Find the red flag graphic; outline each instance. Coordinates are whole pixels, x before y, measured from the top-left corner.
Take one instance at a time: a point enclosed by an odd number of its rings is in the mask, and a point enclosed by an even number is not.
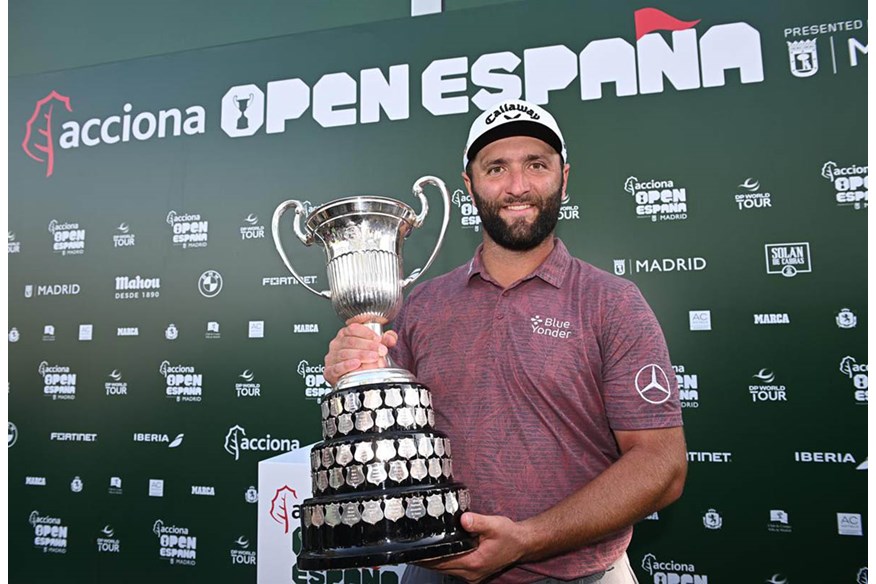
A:
[[[52,137],[52,120],[54,104],[53,100],[59,101],[66,107],[67,111],[72,112],[70,98],[62,95],[53,90],[48,95],[37,102],[33,113],[26,125],[26,133],[22,145],[24,152],[33,159],[47,165],[46,178],[53,173],[54,157],[54,141]],[[44,138],[45,142],[39,139],[40,135]],[[38,135],[34,137],[34,128]]]
[[[662,11],[655,8],[644,8],[634,12],[636,35],[637,42],[643,36],[652,32],[662,30],[673,31],[684,30],[692,28],[702,20],[700,19],[693,21],[682,21]]]

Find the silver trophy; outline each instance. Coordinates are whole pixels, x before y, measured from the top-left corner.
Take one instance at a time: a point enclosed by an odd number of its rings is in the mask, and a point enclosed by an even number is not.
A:
[[[310,455],[314,497],[301,504],[302,546],[297,565],[304,570],[338,569],[410,562],[464,552],[476,548],[476,539],[461,528],[460,517],[471,501],[465,486],[453,480],[450,440],[434,426],[431,392],[408,371],[394,366],[388,359],[388,367],[354,372],[343,376],[321,403],[323,441],[315,445]],[[417,215],[410,206],[397,200],[376,196],[352,196],[326,203],[307,214],[303,203],[291,199],[280,204],[273,214],[272,229],[275,246],[289,272],[310,292],[331,300],[336,313],[346,322],[361,322],[380,335],[401,309],[404,288],[418,279],[432,263],[442,243],[449,220],[450,202],[445,184],[434,176],[423,176],[413,184],[413,193],[421,202],[421,212]],[[318,242],[326,252],[329,290],[316,291],[300,277],[286,254],[280,239],[280,223],[285,211],[295,209],[293,232],[306,247]],[[424,266],[404,276],[402,244],[413,230],[423,225],[429,208],[423,189],[428,183],[439,187],[445,211],[437,243]]]

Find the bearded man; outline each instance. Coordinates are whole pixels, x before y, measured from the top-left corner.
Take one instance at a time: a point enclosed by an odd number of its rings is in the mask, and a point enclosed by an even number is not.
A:
[[[386,354],[431,389],[436,405],[436,426],[448,435],[454,448],[454,475],[470,489],[472,510],[462,515],[462,527],[479,537],[477,550],[409,567],[402,583],[494,582],[504,584],[550,584],[561,582],[616,584],[637,582],[626,555],[634,523],[680,497],[686,474],[686,453],[678,393],[663,333],[654,315],[635,285],[571,256],[555,233],[561,200],[566,192],[570,168],[564,138],[554,117],[538,105],[511,99],[488,109],[472,123],[464,154],[462,177],[483,222],[483,241],[469,262],[412,290],[393,326],[382,338],[360,323],[347,324],[330,344],[323,375],[334,385],[343,374],[385,365]]]

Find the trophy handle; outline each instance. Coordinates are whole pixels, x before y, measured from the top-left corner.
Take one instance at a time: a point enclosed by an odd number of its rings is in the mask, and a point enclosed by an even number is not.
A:
[[[430,184],[437,186],[441,193],[444,209],[442,224],[438,239],[432,253],[423,267],[413,270],[410,275],[401,282],[401,287],[404,288],[416,281],[430,266],[434,260],[442,244],[449,221],[450,209],[449,195],[445,183],[440,179],[436,177],[427,175],[420,178],[413,184],[413,194],[419,198],[422,206],[422,211],[416,217],[414,223],[414,227],[419,228],[423,223],[427,215],[429,206],[423,191],[423,186]]]
[[[284,213],[291,208],[295,208],[295,216],[293,226],[295,234],[304,245],[309,246],[313,243],[313,238],[311,234],[306,234],[302,231],[300,223],[300,218],[305,213],[303,204],[296,200],[287,200],[279,205],[274,212],[272,220],[272,233],[275,246],[285,265],[289,271],[301,285],[311,292],[319,296],[327,298],[331,298],[331,291],[318,291],[309,286],[297,273],[287,256],[280,240],[280,220]]]

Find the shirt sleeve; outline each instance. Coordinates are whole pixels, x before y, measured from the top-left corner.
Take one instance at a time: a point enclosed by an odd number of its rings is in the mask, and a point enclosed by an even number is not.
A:
[[[403,303],[402,308],[397,316],[392,322],[392,329],[398,334],[398,340],[396,345],[390,350],[389,355],[394,362],[396,366],[407,370],[416,375],[415,364],[412,356],[410,330],[407,324],[407,310],[411,301],[407,300]]]
[[[677,378],[672,368],[664,335],[655,315],[636,286],[630,283],[617,294],[617,300],[606,312],[603,323],[602,346],[603,355],[602,392],[609,424],[613,430],[636,430],[682,426],[682,420]]]

